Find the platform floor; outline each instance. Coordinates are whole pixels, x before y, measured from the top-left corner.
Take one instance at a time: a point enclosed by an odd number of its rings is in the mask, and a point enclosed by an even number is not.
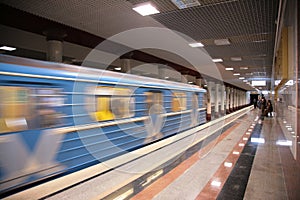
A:
[[[234,125],[223,133],[218,139],[183,162],[170,172],[130,199],[136,200],[141,199],[154,199],[158,200],[175,199],[184,199],[188,200],[195,199],[245,199],[250,200],[261,199],[280,200],[289,199],[288,196],[284,178],[282,158],[279,148],[290,148],[287,146],[278,146],[275,141],[284,141],[285,139],[282,133],[276,118],[265,118],[261,120],[259,110],[254,110],[245,116],[235,121]]]

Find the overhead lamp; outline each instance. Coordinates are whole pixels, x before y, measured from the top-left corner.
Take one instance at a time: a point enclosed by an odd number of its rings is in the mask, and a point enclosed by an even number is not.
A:
[[[243,82],[247,82],[247,80],[243,80]]]
[[[234,70],[234,68],[225,68],[226,71],[230,71]]]
[[[244,77],[239,77],[239,79],[243,80],[244,79],[246,78]]]
[[[262,81],[252,81],[252,86],[266,86],[266,81],[264,80]]]
[[[165,79],[169,79],[168,75],[167,77],[166,75]]]
[[[230,59],[233,61],[241,61],[243,59],[240,57],[231,57]]]
[[[229,40],[230,39],[217,39],[213,41],[215,42],[214,43],[219,46],[223,45],[227,45],[231,44]]]
[[[170,0],[180,9],[182,9],[192,7],[201,5],[198,0],[187,0],[189,1],[183,0]]]
[[[122,70],[121,69],[121,67],[115,67],[114,69],[118,71]]]
[[[268,40],[257,40],[252,42],[256,43],[266,42]]]
[[[144,16],[160,13],[151,3],[148,2],[146,3],[139,4],[133,7],[132,9],[137,12],[141,15]]]
[[[241,70],[247,70],[249,68],[247,67],[240,67]]]
[[[241,73],[235,73],[232,75],[237,76],[241,75],[239,74]]]
[[[14,47],[5,46],[1,46],[0,49],[1,50],[9,51],[13,51],[17,49]]]
[[[196,43],[191,43],[188,45],[194,48],[199,47],[204,47],[204,45],[202,43],[198,42]]]
[[[190,81],[188,83],[190,84],[194,83]]]
[[[224,61],[220,58],[215,58],[217,59],[212,59],[213,62],[222,62]]]

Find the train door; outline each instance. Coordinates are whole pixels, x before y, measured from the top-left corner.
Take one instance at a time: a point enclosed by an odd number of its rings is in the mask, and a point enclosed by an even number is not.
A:
[[[150,142],[157,139],[161,138],[163,136],[161,132],[164,122],[164,117],[163,115],[165,112],[163,104],[163,93],[160,91],[147,91],[149,92],[145,92],[146,100],[145,99],[146,109],[146,114],[150,117],[145,121],[145,125],[147,133],[147,137],[145,141],[146,142]]]
[[[198,110],[199,106],[198,99],[198,95],[196,93],[192,93],[192,105],[191,120],[192,124],[191,122],[191,126],[196,126],[198,123],[198,117],[199,113]]]

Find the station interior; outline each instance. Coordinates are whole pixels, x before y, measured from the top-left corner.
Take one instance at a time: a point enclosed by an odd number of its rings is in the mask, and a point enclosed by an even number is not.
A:
[[[22,1],[0,0],[0,129],[1,164],[0,169],[0,197],[4,199],[202,199],[279,199],[300,199],[300,125],[299,20],[300,2],[296,0],[90,0],[47,1],[31,0]],[[119,121],[118,127],[126,133],[128,126],[125,122],[145,123],[145,131],[157,134],[145,137],[143,144],[102,160],[72,165],[63,164],[63,156],[56,152],[67,152],[66,147],[77,133],[81,137],[87,126],[96,127],[107,135]],[[57,104],[73,104],[71,124],[59,119],[63,112],[49,113],[41,108],[30,111],[32,102],[27,104],[13,99],[25,94],[26,86],[38,84],[51,90],[34,89],[36,95],[49,96],[43,100]],[[178,132],[166,136],[162,129],[176,113],[191,113],[190,124],[186,125],[182,116]],[[102,97],[95,100],[84,96],[85,109],[90,113],[85,116],[96,123],[84,123],[85,118],[80,118],[76,107],[77,95],[92,92]],[[38,112],[46,118],[39,127],[25,118],[21,119],[20,112],[33,117]],[[102,114],[94,111],[108,105],[121,107],[121,114]],[[90,86],[83,92],[81,83],[93,84],[92,74],[97,74],[99,81],[95,89]],[[142,104],[138,99],[145,96],[147,115],[138,110]],[[75,146],[67,150],[75,157],[84,155]],[[74,96],[65,93],[65,100],[57,94],[71,90]],[[167,91],[177,96],[174,100],[167,96]],[[74,85],[62,85],[72,79]],[[61,84],[61,88],[53,87],[55,83]],[[110,142],[120,148],[121,143]],[[135,103],[129,96],[136,95]],[[45,82],[47,77],[54,82]],[[85,144],[84,140],[75,144]],[[62,143],[56,146],[57,139]],[[158,92],[160,87],[164,92]],[[51,137],[52,130],[56,131]]]

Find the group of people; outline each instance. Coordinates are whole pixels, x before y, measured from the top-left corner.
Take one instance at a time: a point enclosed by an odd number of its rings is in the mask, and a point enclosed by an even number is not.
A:
[[[261,116],[264,117],[264,116],[267,117],[272,117],[273,107],[272,102],[271,104],[271,100],[266,101],[265,97],[264,96],[260,97],[259,96],[258,100],[254,99],[253,102],[255,110],[257,106],[260,110],[261,108]]]

